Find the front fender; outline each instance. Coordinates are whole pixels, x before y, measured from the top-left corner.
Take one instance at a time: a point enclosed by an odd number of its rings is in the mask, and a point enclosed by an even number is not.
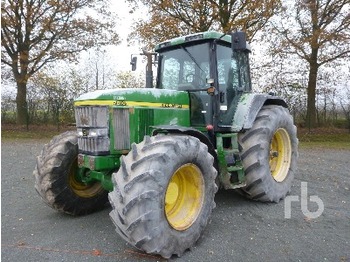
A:
[[[213,144],[209,138],[205,134],[194,128],[172,125],[161,125],[159,126],[154,126],[154,131],[153,129],[152,135],[155,135],[159,133],[160,133],[183,134],[193,136],[197,138],[203,143],[207,145],[209,154],[212,154],[215,159],[215,163],[217,163],[217,156],[214,145]],[[217,164],[215,164],[215,167],[217,167]]]

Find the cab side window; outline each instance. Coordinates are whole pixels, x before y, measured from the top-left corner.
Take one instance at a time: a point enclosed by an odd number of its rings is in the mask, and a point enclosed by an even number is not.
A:
[[[226,98],[222,102],[223,108],[230,105],[233,99],[238,92],[250,91],[251,87],[248,58],[248,53],[244,52],[238,52],[232,53],[232,49],[228,46],[218,45],[217,48],[217,64],[218,80],[220,91],[224,94],[223,97]]]

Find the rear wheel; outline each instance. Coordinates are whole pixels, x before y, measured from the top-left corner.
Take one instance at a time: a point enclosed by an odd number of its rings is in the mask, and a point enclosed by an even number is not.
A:
[[[88,214],[104,207],[108,200],[107,191],[105,191],[99,182],[95,182],[88,184],[83,183],[79,180],[77,175],[78,171],[77,161],[78,149],[76,132],[69,131],[53,138],[49,144],[45,145],[41,153],[37,158],[37,164],[33,173],[35,177],[35,188],[46,204],[59,211],[73,215],[81,215]]]
[[[246,186],[240,189],[239,192],[251,199],[267,202],[277,202],[284,198],[290,190],[296,169],[298,153],[297,151],[298,141],[296,134],[296,129],[291,116],[286,108],[274,105],[269,105],[263,107],[257,116],[252,128],[246,132],[239,135],[239,143],[241,147],[241,157],[246,175]]]
[[[146,252],[159,254],[167,259],[174,254],[181,256],[185,250],[193,246],[200,236],[207,223],[212,210],[215,206],[214,197],[217,190],[215,179],[217,172],[213,166],[213,156],[208,153],[207,146],[194,137],[174,135],[159,135],[152,137],[145,137],[144,141],[139,144],[133,144],[129,155],[122,157],[121,166],[118,172],[113,174],[114,190],[108,195],[113,208],[110,215],[116,226],[116,231],[127,241],[137,248]]]

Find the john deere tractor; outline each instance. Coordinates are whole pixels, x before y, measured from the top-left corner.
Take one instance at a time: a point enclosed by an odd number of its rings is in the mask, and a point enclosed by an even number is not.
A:
[[[215,206],[214,197],[218,188],[233,189],[250,199],[266,202],[279,202],[289,192],[296,168],[297,146],[296,128],[284,100],[271,94],[252,93],[249,63],[250,49],[243,32],[236,32],[227,35],[216,32],[205,32],[180,37],[158,44],[153,52],[144,52],[147,58],[146,88],[102,90],[81,95],[74,102],[77,131],[64,133],[55,137],[45,146],[38,157],[34,173],[36,181],[35,188],[46,204],[59,211],[74,215],[84,215],[103,208],[109,200],[112,207],[110,215],[120,236],[138,249],[168,258],[174,255],[180,256],[199,239]],[[157,77],[153,88],[152,65],[157,64]],[[136,68],[136,57],[132,57],[132,66]]]

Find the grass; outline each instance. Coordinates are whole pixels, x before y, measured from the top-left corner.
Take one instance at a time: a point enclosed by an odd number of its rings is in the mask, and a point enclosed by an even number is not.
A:
[[[25,139],[37,139],[50,140],[52,137],[61,133],[68,130],[75,130],[75,127],[67,126],[62,126],[58,127],[53,125],[30,125],[27,130],[27,126],[20,126],[7,124],[1,126],[1,138],[2,140]]]
[[[322,148],[345,149],[350,149],[350,134],[347,129],[327,128],[321,128],[309,130],[302,128],[298,128],[299,147],[304,148]],[[37,139],[50,140],[54,136],[68,130],[75,130],[75,127],[69,126],[60,126],[59,131],[57,126],[49,125],[45,126],[45,125],[40,126],[34,125],[29,126],[29,129],[27,130],[26,126],[22,126],[12,125],[7,124],[1,126],[1,136],[2,140],[21,139]]]
[[[329,128],[320,128],[311,130],[305,129],[298,129],[299,146],[302,148],[311,148],[315,147],[322,148],[345,149],[350,149],[350,134],[349,130],[345,129]]]

